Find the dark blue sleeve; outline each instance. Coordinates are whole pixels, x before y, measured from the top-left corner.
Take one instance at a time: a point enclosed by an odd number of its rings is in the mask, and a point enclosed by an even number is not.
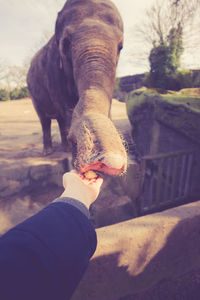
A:
[[[24,300],[66,300],[70,298],[79,282],[88,264],[90,258],[93,254],[96,248],[96,234],[88,218],[77,208],[67,203],[57,202],[49,205],[41,211],[9,231],[0,238],[0,299],[5,300],[17,299]]]

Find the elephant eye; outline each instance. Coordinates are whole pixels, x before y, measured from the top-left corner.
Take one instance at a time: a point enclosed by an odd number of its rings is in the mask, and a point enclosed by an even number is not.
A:
[[[67,54],[68,50],[69,52],[70,40],[68,38],[64,38],[62,42],[63,53],[66,54]]]
[[[114,25],[115,23],[114,19],[111,14],[107,14],[103,15],[103,17],[104,21],[108,24]]]
[[[118,54],[119,54],[123,47],[122,41],[118,46]]]

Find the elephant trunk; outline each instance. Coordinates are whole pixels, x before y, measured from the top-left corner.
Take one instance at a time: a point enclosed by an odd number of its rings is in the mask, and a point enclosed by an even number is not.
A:
[[[70,129],[69,138],[75,146],[74,165],[80,172],[85,172],[89,170],[94,170],[113,175],[119,175],[126,171],[127,163],[127,155],[121,138],[115,127],[110,119],[110,110],[115,77],[115,73],[117,61],[117,46],[110,44],[111,40],[90,38],[88,43],[86,35],[85,37],[77,41],[78,45],[72,50],[74,75],[79,95],[79,100],[74,110],[73,115],[72,124]]]
[[[103,114],[108,117],[109,115],[114,83],[115,79],[116,61],[116,55],[106,46],[106,42],[95,38],[93,39],[89,38],[89,44],[87,41],[87,37],[85,37],[83,41],[79,40],[78,46],[73,52],[73,59],[74,75],[79,95],[79,101],[75,111],[81,115],[91,111]]]

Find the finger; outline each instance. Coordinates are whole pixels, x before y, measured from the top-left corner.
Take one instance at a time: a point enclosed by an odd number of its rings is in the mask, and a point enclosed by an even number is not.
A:
[[[99,190],[103,182],[103,178],[101,177],[96,178],[98,179],[93,179],[89,181],[91,182],[88,182],[88,184],[94,186],[95,188],[99,188]]]
[[[63,176],[63,180],[62,178],[63,183],[63,187],[66,188],[68,180],[68,174],[70,173],[65,173]]]
[[[74,169],[73,169],[68,173],[77,174],[78,176],[79,173]]]
[[[75,172],[69,171],[71,172],[66,172],[63,176],[63,185],[66,189],[66,187],[71,180],[73,180],[73,178],[77,178],[78,176]]]
[[[96,180],[95,184],[100,190],[100,188],[103,183],[103,178],[102,177],[98,177]]]

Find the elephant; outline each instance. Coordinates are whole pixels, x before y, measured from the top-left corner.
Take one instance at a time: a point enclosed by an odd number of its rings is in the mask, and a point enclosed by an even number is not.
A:
[[[110,113],[117,66],[119,55],[123,45],[123,22],[115,5],[109,0],[68,0],[58,14],[55,27],[55,33],[45,46],[33,57],[27,76],[28,87],[32,101],[41,123],[43,135],[44,154],[49,155],[52,151],[51,128],[51,119],[56,119],[58,123],[63,147],[67,149],[71,145],[73,164],[78,171],[82,173],[90,170],[94,170],[111,175],[119,175],[125,173],[127,166],[127,155],[123,140],[111,120]]]

